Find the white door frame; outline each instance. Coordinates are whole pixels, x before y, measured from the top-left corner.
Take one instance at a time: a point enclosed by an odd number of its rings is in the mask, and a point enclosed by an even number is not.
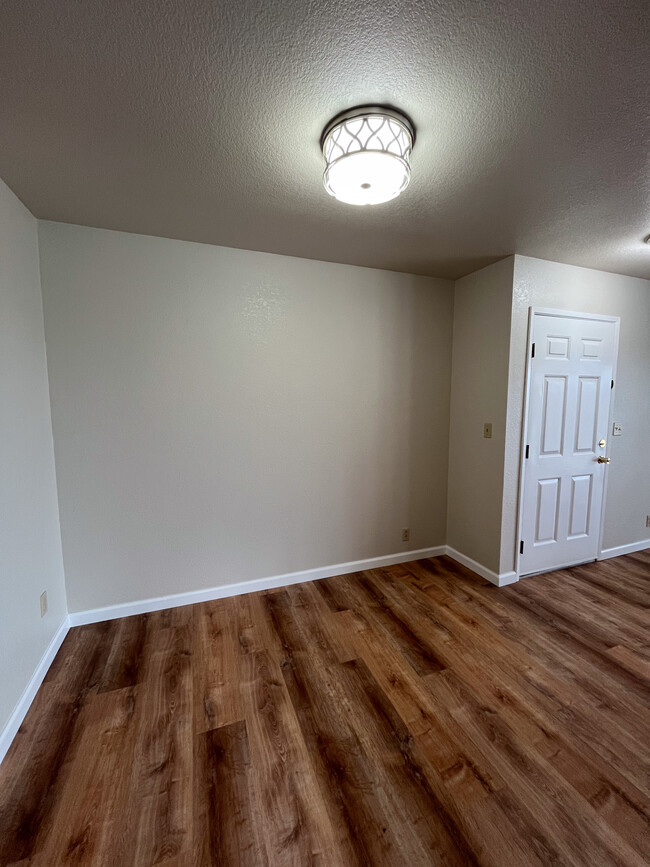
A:
[[[525,447],[527,440],[529,409],[532,350],[533,322],[536,315],[574,319],[582,319],[615,323],[614,356],[612,374],[614,385],[611,393],[609,407],[606,457],[609,451],[613,419],[613,407],[616,382],[620,324],[621,317],[534,306],[529,306],[526,348],[526,366],[520,452],[517,528],[517,535],[515,541],[515,572],[520,578],[520,543],[523,519],[525,472]],[[597,559],[601,558],[603,547],[604,522],[606,507],[606,500],[609,476],[609,472],[605,473],[599,530]]]

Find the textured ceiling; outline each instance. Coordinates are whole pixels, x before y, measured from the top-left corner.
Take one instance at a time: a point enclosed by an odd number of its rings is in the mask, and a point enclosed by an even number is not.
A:
[[[2,0],[0,7],[0,175],[39,218],[454,278],[513,252],[649,278],[650,248],[641,241],[650,230],[650,181],[648,149],[650,29],[647,0],[401,0],[17,0]],[[410,188],[398,199],[374,208],[353,208],[329,198],[322,186],[321,129],[333,114],[360,103],[390,103],[408,112],[418,128]]]

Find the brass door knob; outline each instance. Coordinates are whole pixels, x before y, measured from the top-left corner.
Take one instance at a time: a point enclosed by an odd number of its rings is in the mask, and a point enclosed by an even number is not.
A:
[[[611,459],[608,457],[599,456],[596,461],[601,464],[607,464],[611,462]]]

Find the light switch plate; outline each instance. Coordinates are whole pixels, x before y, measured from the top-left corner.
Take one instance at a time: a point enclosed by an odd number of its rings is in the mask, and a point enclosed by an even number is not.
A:
[[[492,438],[492,423],[484,423],[483,430],[483,437],[486,438]]]
[[[622,435],[622,424],[620,423],[614,422],[613,425],[613,430],[612,432],[613,436],[618,436]]]

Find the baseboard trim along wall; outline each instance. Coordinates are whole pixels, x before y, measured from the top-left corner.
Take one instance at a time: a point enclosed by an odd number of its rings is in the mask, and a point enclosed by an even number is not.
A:
[[[90,610],[69,613],[52,639],[36,668],[4,729],[0,733],[0,761],[1,763],[18,731],[45,676],[70,628],[77,626],[170,608],[285,586],[292,584],[408,562],[415,560],[444,555],[447,547],[443,545],[378,557],[241,582],[200,590],[148,599]]]
[[[599,560],[608,559],[632,553],[650,548],[650,538],[642,541],[602,550],[597,559]]]
[[[474,560],[448,546],[446,548],[446,555],[479,575],[498,587],[503,587],[518,581],[518,575],[515,571],[501,573],[497,573],[491,570]]]
[[[192,604],[310,581],[408,562],[415,560],[446,555],[498,587],[502,587],[519,581],[516,572],[496,573],[474,560],[446,545],[432,547],[301,571],[182,593],[147,599],[89,610],[70,613],[56,632],[36,668],[4,729],[0,734],[0,761],[1,763],[19,729],[44,678],[70,628],[77,626]],[[650,539],[639,542],[603,550],[598,559],[606,559],[650,548]]]
[[[0,763],[3,760],[26,715],[37,692],[70,628],[69,619],[67,615],[61,625],[53,637],[22,694],[13,712],[4,728],[0,734]]]
[[[329,577],[444,555],[448,556],[498,587],[503,587],[515,583],[520,579],[515,571],[497,573],[449,546],[437,546],[301,571],[240,582],[183,593],[169,595],[76,612],[70,612],[65,628],[114,619],[238,595]],[[597,559],[607,559],[650,548],[650,539],[603,550]],[[58,645],[52,654],[52,659],[65,635],[63,634]]]
[[[309,581],[407,562],[414,560],[444,555],[447,551],[445,545],[421,549],[290,573],[224,585],[185,593],[175,594],[77,612],[69,613],[70,626],[77,626],[139,614],[208,601]]]

